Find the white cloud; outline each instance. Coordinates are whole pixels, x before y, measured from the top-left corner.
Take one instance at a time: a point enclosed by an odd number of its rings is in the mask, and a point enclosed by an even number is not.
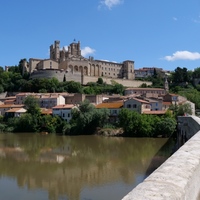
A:
[[[195,23],[200,23],[200,16],[199,14],[198,18],[194,19],[191,20]]]
[[[105,6],[110,9],[114,6],[118,5],[123,3],[123,0],[101,0],[99,6],[100,9],[102,6]]]
[[[164,59],[168,61],[183,60],[196,60],[200,59],[200,53],[196,52],[182,51],[177,51],[171,56],[165,56]]]
[[[200,19],[194,19],[193,22],[196,23],[200,23]]]
[[[94,54],[95,52],[95,50],[89,47],[83,47],[85,48],[81,49],[81,55],[84,57],[88,55]]]

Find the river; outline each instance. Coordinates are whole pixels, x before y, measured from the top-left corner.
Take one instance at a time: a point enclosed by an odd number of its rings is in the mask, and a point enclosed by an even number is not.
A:
[[[12,200],[14,199],[27,200],[25,199],[34,200],[102,200],[106,199],[113,200],[119,200],[123,197],[145,178],[162,163],[168,158],[172,151],[174,142],[165,138],[130,138],[114,137],[92,136],[64,136],[48,135],[44,136],[37,134],[0,134],[0,199]]]

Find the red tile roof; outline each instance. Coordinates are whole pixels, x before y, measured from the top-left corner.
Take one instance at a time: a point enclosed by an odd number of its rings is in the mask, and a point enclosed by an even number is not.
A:
[[[76,105],[72,104],[66,104],[62,105],[58,105],[52,108],[53,109],[59,109],[68,108],[69,109],[74,107]]]
[[[119,108],[123,107],[123,102],[113,102],[115,103],[109,102],[111,103],[103,103],[96,105],[96,108],[109,108],[107,109]]]
[[[41,108],[41,114],[52,114],[52,109]]]

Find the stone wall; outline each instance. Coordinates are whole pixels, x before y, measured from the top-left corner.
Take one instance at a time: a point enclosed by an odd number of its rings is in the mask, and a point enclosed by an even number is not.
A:
[[[35,78],[51,78],[55,77],[56,78],[61,82],[63,81],[65,75],[66,81],[73,81],[82,83],[81,73],[79,72],[74,72],[74,73],[63,71],[65,70],[38,70],[40,71],[35,71],[32,73],[30,78],[34,79]]]
[[[153,82],[143,81],[130,80],[124,79],[119,79],[111,78],[101,77],[105,83],[106,82],[108,84],[112,84],[112,81],[114,81],[127,87],[138,87],[142,85],[144,83],[148,84],[146,85],[151,85],[152,83]],[[85,85],[89,82],[95,82],[97,81],[99,77],[84,76],[83,79],[83,84]]]
[[[63,70],[58,70],[54,69],[50,70],[49,69],[47,70],[42,70],[34,71],[31,75],[31,77],[32,79],[37,78],[50,78],[54,77],[58,79],[58,80],[62,82],[64,78],[64,76],[66,77],[66,81],[72,81],[79,82],[84,85],[85,85],[89,82],[97,82],[97,81],[99,77],[97,75],[96,77],[90,76],[85,76],[87,75],[82,76],[81,73],[82,72],[71,72]],[[124,79],[110,78],[102,77],[103,81],[107,83],[108,84],[112,84],[112,81],[114,81],[125,86],[126,87],[138,87],[144,83],[148,84],[146,85],[151,85],[152,83],[153,82],[148,82],[132,80]]]
[[[185,122],[188,123],[184,125],[190,124],[189,129],[184,129],[185,133],[190,132],[195,135],[190,139],[181,147],[156,170],[140,184],[135,188],[127,195],[122,200],[194,200],[198,199],[200,190],[200,136],[200,119],[194,116],[183,119],[183,127]],[[192,135],[188,135],[189,138]]]

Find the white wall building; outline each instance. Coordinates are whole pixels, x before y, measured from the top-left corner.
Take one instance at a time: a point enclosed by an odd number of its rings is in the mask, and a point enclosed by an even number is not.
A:
[[[51,94],[49,95],[41,95],[39,99],[38,99],[40,107],[43,108],[50,108],[54,107],[58,105],[64,105],[65,103],[65,99],[62,95],[58,95]]]
[[[63,119],[69,122],[71,120],[72,116],[72,109],[77,108],[75,105],[71,104],[64,104],[62,105],[58,105],[52,108],[52,114],[53,116],[57,115],[61,117]]]

